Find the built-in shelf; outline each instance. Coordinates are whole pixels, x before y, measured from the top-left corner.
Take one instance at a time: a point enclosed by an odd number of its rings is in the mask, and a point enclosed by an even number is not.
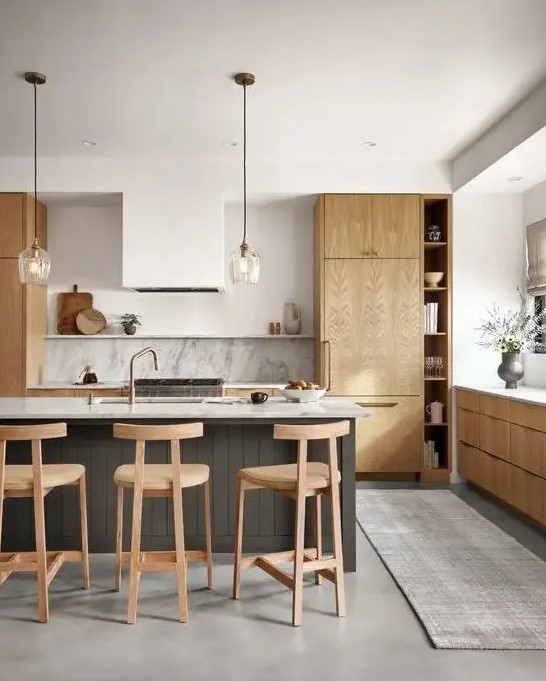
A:
[[[425,250],[431,250],[444,247],[448,244],[445,242],[424,242],[424,246]]]
[[[447,378],[445,377],[425,377],[424,380],[427,381],[447,381]]]
[[[428,336],[445,336],[446,334],[446,332],[427,332],[423,335]]]
[[[447,287],[442,287],[436,286],[438,287],[424,287],[424,291],[426,292],[430,292],[447,291]]]
[[[95,339],[104,340],[121,339],[128,340],[151,339],[250,339],[277,340],[290,339],[294,340],[313,339],[313,335],[291,335],[285,334],[271,335],[267,334],[259,335],[179,335],[159,335],[137,334],[131,336],[123,334],[118,335],[112,334],[82,335],[69,335],[51,334],[44,337],[47,340],[86,340]]]

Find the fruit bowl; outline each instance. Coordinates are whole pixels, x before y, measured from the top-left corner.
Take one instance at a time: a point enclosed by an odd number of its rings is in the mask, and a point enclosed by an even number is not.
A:
[[[281,390],[281,395],[291,402],[318,402],[326,393],[326,388],[316,388],[314,389],[285,389]]]

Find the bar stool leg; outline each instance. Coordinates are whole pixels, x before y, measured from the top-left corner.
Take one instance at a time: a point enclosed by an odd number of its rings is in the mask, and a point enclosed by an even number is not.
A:
[[[135,470],[136,469],[134,488],[131,547],[129,589],[128,615],[127,622],[132,625],[136,622],[137,610],[138,591],[140,576],[139,564],[140,558],[141,525],[142,515],[143,483],[144,449],[145,445],[143,441],[137,441]]]
[[[123,509],[124,489],[122,485],[118,485],[117,494],[117,508],[116,531],[116,552],[115,575],[115,590],[119,591],[121,587],[122,557],[123,543]]]
[[[38,602],[39,608],[39,621],[46,624],[49,620],[48,586],[47,583],[47,561],[45,527],[44,496],[44,492],[41,471],[41,448],[40,441],[32,441],[33,485],[33,493],[35,524],[37,575]]]
[[[317,494],[315,498],[315,515],[314,519],[315,541],[315,545],[317,549],[317,558],[319,561],[322,557],[322,526],[321,503],[321,495]],[[317,570],[315,573],[315,585],[322,585],[322,577]]]
[[[303,578],[304,542],[305,534],[305,506],[306,498],[303,494],[299,494],[296,501],[296,516],[295,539],[294,574],[294,586],[292,616],[292,623],[294,627],[301,626],[302,616]]]
[[[86,496],[86,483],[85,472],[81,477],[79,481],[80,518],[81,526],[82,556],[83,582],[83,589],[90,589],[90,577],[89,560],[88,537],[87,507]]]
[[[241,567],[241,563],[243,536],[244,506],[245,486],[245,481],[239,476],[237,492],[236,513],[236,530],[234,552],[234,570],[232,595],[233,599],[239,599],[240,595]]]
[[[212,567],[212,548],[211,525],[210,480],[206,480],[204,487],[205,519],[206,550],[207,564],[207,579],[208,589],[212,589],[213,578]]]

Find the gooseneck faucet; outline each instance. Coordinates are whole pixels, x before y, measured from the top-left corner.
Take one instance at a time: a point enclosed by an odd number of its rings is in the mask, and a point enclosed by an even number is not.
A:
[[[130,364],[129,393],[129,403],[134,405],[135,401],[135,385],[134,368],[135,360],[149,353],[152,354],[154,361],[154,365],[156,372],[158,369],[158,350],[152,347],[147,347],[137,352],[131,357]]]

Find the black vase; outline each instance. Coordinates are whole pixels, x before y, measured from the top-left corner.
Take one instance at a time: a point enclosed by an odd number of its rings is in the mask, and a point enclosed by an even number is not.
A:
[[[126,324],[122,327],[124,328],[124,333],[127,335],[134,335],[136,332],[136,325],[134,324]]]

